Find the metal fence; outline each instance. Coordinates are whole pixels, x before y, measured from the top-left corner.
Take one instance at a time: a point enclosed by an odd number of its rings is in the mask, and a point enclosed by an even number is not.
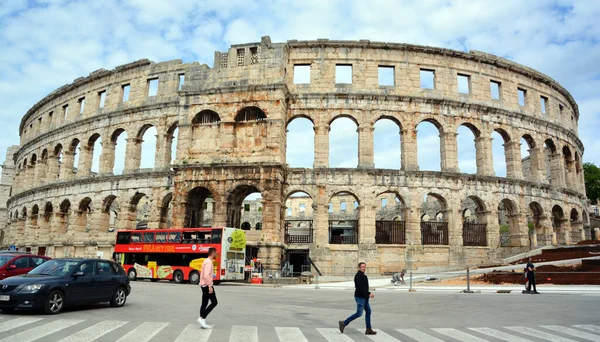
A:
[[[463,222],[463,246],[487,246],[487,237],[486,224],[483,224],[471,222]]]
[[[421,222],[421,237],[423,245],[449,245],[448,222]]]
[[[376,221],[376,227],[375,242],[378,244],[405,244],[406,238],[406,234],[405,221],[385,221]]]
[[[313,242],[313,220],[285,220],[285,243],[288,244],[299,243],[308,244]],[[302,226],[297,226],[299,224]]]
[[[358,220],[346,220],[342,221],[334,220],[336,221],[330,220],[329,223],[330,244],[358,244]],[[340,234],[337,232],[344,232]]]
[[[323,267],[319,266],[318,271],[311,265],[304,265],[302,268],[302,272],[309,272],[313,274],[318,274],[322,277],[329,276],[350,277],[355,275],[358,270],[357,266],[329,266]],[[367,263],[367,267],[366,274],[368,275],[377,276],[381,275],[379,266],[369,266]]]

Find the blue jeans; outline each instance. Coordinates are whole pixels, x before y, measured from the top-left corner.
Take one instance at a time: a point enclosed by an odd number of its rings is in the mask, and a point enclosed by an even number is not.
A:
[[[362,316],[363,310],[363,308],[366,313],[365,320],[366,324],[366,328],[369,329],[371,328],[371,309],[369,304],[369,300],[364,298],[355,297],[355,300],[357,304],[357,312],[352,315],[345,320],[344,323],[345,326],[349,325],[349,323],[358,318]]]

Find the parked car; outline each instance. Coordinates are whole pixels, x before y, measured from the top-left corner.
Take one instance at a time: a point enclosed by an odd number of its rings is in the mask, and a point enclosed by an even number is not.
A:
[[[118,264],[112,261],[100,259],[89,259],[67,258],[49,260],[25,275],[8,278],[0,281],[0,309],[5,312],[11,312],[16,309],[23,310],[42,310],[47,314],[58,314],[67,306],[105,302],[109,302],[112,307],[122,307],[131,291],[130,282],[123,268]]]
[[[48,257],[35,255],[28,253],[23,253],[14,252],[10,253],[0,253],[0,280],[10,277],[18,275],[26,274],[38,266],[51,259]]]

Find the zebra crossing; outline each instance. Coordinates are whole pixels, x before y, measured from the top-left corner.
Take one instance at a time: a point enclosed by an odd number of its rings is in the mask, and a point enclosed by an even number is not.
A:
[[[202,330],[196,322],[192,324],[168,322],[135,322],[114,320],[96,321],[91,320],[10,316],[0,317],[0,342],[31,342],[35,341],[54,342],[99,342],[103,341],[118,342],[154,342],[158,341],[191,342],[211,342],[215,341],[244,342],[267,342],[271,341],[290,342],[307,342],[311,341],[340,342],[373,341],[377,342],[422,341],[428,342],[449,341],[481,342],[504,341],[512,342],[545,341],[557,342],[600,341],[600,325],[553,325],[490,327],[440,328],[417,329],[413,328],[392,328],[376,329],[377,335],[364,335],[364,329],[348,327],[342,335],[337,328],[329,327],[275,327],[219,324],[212,329]]]

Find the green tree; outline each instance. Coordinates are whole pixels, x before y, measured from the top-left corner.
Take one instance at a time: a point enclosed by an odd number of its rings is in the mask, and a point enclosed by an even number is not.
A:
[[[589,163],[584,163],[583,167],[584,171],[585,185],[587,197],[591,200],[591,202],[595,204],[600,197],[600,168],[594,164],[587,162]]]

